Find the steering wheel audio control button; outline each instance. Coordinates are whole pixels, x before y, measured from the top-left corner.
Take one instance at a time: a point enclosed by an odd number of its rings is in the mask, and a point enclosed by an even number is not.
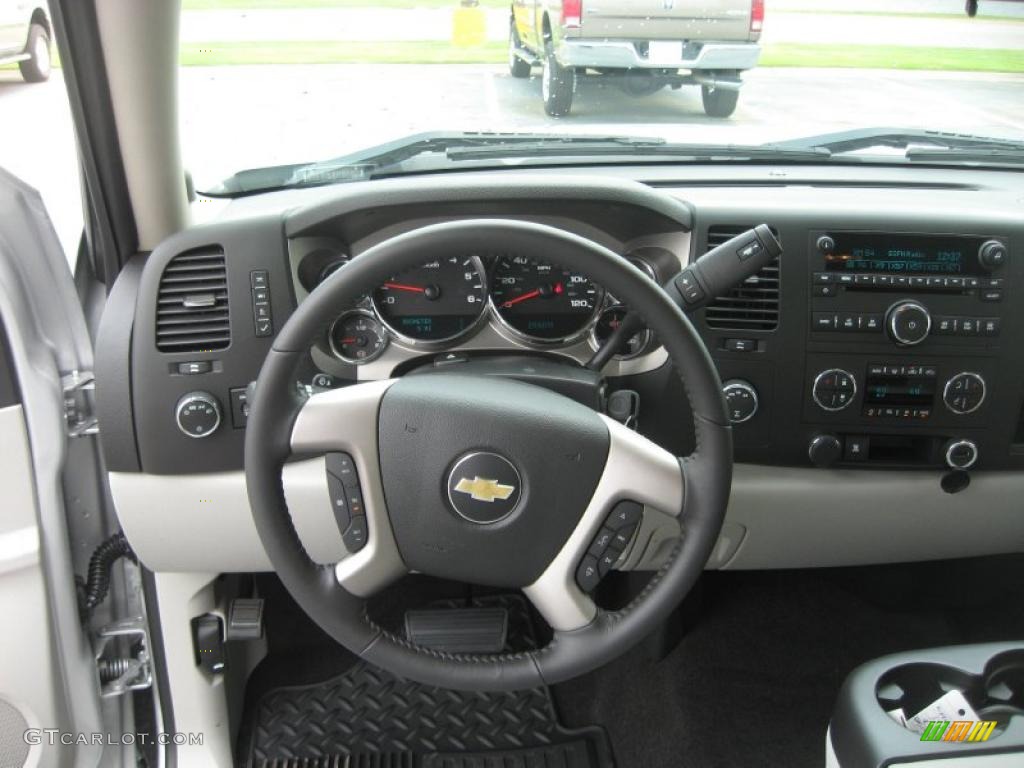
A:
[[[613,541],[617,533],[609,528],[606,527],[601,529],[593,541],[588,551],[592,555],[599,557],[606,550]]]
[[[586,555],[582,560],[577,570],[576,576],[576,580],[579,587],[583,592],[588,593],[594,590],[597,586],[601,579],[601,574],[599,570],[598,559],[591,555]]]
[[[604,524],[617,531],[627,527],[638,525],[642,518],[643,514],[643,508],[639,503],[632,501],[621,501],[614,507]]]

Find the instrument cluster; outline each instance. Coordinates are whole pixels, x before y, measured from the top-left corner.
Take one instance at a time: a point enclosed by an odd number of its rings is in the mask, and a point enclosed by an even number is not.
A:
[[[614,331],[626,313],[611,294],[584,275],[530,256],[517,255],[483,256],[470,254],[450,256],[396,275],[361,300],[358,305],[342,313],[329,331],[329,344],[333,353],[345,363],[362,364],[377,359],[391,343],[422,350],[438,350],[455,346],[490,322],[505,336],[536,348],[557,348],[574,344],[589,337],[595,348]],[[323,253],[309,255],[299,269],[298,279],[309,292],[349,260],[347,254],[336,252],[329,257]],[[618,359],[631,359],[651,350],[652,338],[644,331],[624,343]],[[640,256],[630,254],[629,261],[657,281],[657,268]]]

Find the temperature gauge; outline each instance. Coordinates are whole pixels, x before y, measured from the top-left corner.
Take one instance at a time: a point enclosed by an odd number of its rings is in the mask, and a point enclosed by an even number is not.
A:
[[[388,338],[380,322],[369,312],[362,310],[352,310],[341,315],[332,328],[330,335],[331,346],[336,355],[347,363],[359,364],[369,362],[380,356],[387,346]]]
[[[608,308],[602,311],[592,331],[592,342],[599,349],[618,327],[627,313],[625,306],[617,305]],[[629,359],[637,357],[647,351],[651,344],[652,335],[650,331],[645,328],[622,343],[616,353],[616,359]]]

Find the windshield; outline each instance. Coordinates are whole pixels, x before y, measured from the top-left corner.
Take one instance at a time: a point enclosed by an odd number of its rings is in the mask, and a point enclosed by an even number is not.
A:
[[[566,0],[183,0],[179,83],[183,156],[199,190],[224,192],[353,180],[443,167],[471,167],[560,162],[713,159],[752,159],[750,148],[770,145],[790,159],[811,161],[866,156],[893,162],[1021,162],[1024,116],[1024,2],[940,0]],[[291,166],[232,184],[223,183],[243,170]],[[959,135],[957,142],[926,137],[925,131]],[[708,147],[724,148],[710,158]]]

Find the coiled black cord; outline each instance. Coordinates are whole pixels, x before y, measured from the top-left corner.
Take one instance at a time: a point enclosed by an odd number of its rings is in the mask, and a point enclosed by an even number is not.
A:
[[[137,563],[137,558],[126,539],[123,533],[117,533],[100,544],[95,550],[90,558],[86,583],[84,589],[85,594],[83,603],[86,611],[91,611],[104,600],[109,592],[112,566],[120,557],[127,557]]]

